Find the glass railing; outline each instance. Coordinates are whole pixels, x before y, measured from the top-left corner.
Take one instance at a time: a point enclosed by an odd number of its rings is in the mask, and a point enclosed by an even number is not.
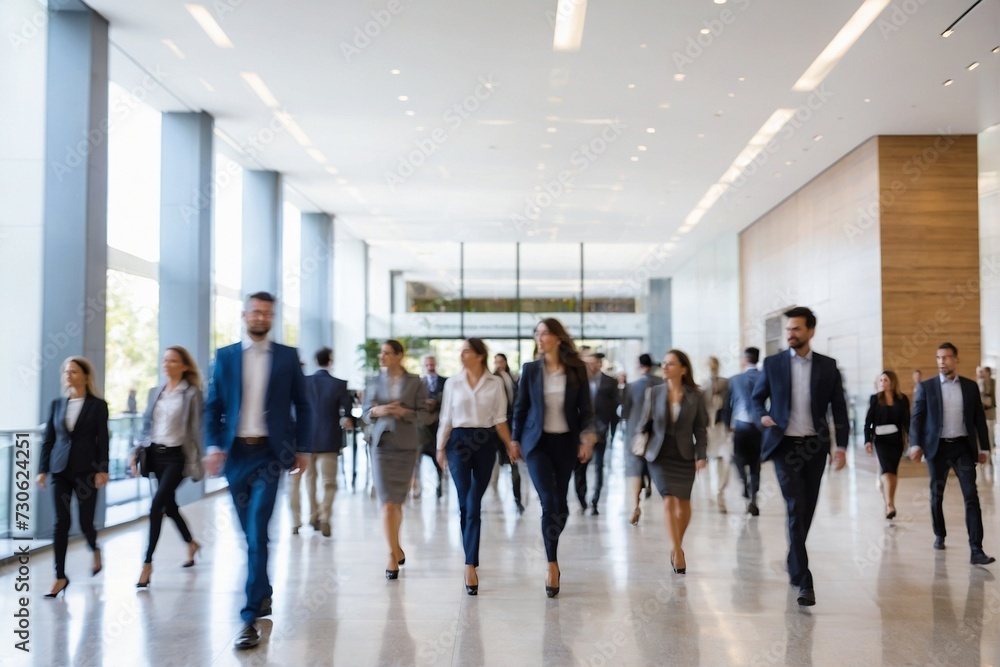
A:
[[[37,468],[37,458],[40,454],[40,446],[43,430],[40,426],[35,428],[16,430],[0,430],[0,538],[10,537],[17,518],[15,500],[20,492],[27,508],[34,508],[35,480]],[[18,480],[15,475],[17,468],[15,458],[17,448],[15,442],[26,438],[30,444],[27,477],[27,488],[24,488],[24,474]],[[25,532],[28,528],[22,528],[19,532]]]

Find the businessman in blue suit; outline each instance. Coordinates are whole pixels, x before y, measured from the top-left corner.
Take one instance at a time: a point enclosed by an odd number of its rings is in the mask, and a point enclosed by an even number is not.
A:
[[[270,614],[272,590],[267,573],[267,528],[273,509],[282,469],[290,469],[293,473],[307,468],[308,457],[300,451],[308,451],[311,422],[311,412],[297,350],[268,340],[268,334],[272,326],[274,297],[265,291],[247,297],[243,316],[247,336],[241,342],[217,350],[205,411],[206,471],[215,477],[224,472],[240,523],[247,540],[248,554],[247,601],[240,614],[245,625],[234,645],[241,649],[255,647],[261,638],[256,619]]]
[[[983,549],[983,526],[981,508],[976,485],[976,463],[986,463],[989,451],[987,424],[978,386],[975,381],[957,375],[958,351],[953,344],[946,342],[939,346],[936,357],[940,375],[919,383],[920,390],[916,391],[910,429],[911,445],[909,454],[912,460],[919,461],[922,453],[929,467],[931,516],[935,536],[934,549],[944,549],[946,532],[943,511],[943,499],[945,486],[950,469],[954,469],[965,501],[967,529],[971,551],[971,564],[985,565],[994,562],[995,558],[987,555]]]
[[[815,333],[816,317],[809,308],[795,307],[783,313],[788,319],[785,330],[789,349],[766,358],[752,395],[755,414],[763,430],[762,461],[772,460],[786,505],[789,546],[787,566],[791,584],[799,589],[797,601],[800,606],[815,605],[815,593],[805,544],[816,507],[822,477],[830,450],[830,426],[827,420],[828,408],[832,410],[837,449],[834,455],[834,469],[839,470],[845,466],[849,432],[847,411],[841,376],[834,359],[811,351],[810,342]]]

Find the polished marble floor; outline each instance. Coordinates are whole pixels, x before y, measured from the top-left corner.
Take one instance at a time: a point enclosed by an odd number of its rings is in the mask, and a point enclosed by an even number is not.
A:
[[[308,527],[293,537],[285,496],[272,524],[273,616],[260,622],[266,638],[256,650],[235,652],[246,560],[227,494],[216,494],[183,510],[204,550],[196,567],[182,570],[183,544],[170,523],[165,523],[150,589],[135,590],[145,539],[145,522],[103,533],[105,572],[89,577],[90,554],[81,542],[71,544],[68,571],[72,583],[64,599],[42,599],[51,582],[51,550],[36,553],[31,562],[31,654],[14,650],[15,568],[0,569],[1,665],[296,665],[587,665],[1000,665],[1000,566],[969,566],[960,491],[953,478],[947,493],[948,550],[933,551],[925,478],[912,474],[901,480],[896,521],[885,521],[873,474],[864,460],[835,475],[828,471],[809,541],[818,605],[799,609],[782,567],[785,552],[784,509],[770,465],[766,465],[759,518],[746,516],[735,483],[726,490],[727,515],[719,512],[710,475],[696,482],[693,519],[686,542],[688,574],[675,576],[668,566],[662,510],[656,496],[644,502],[640,526],[628,525],[618,447],[600,516],[573,514],[561,542],[562,593],[550,601],[543,592],[544,554],[539,536],[537,499],[531,494],[524,516],[515,512],[506,475],[501,477],[500,493],[486,492],[479,597],[465,595],[455,497],[436,500],[426,460],[423,497],[406,505],[403,529],[407,560],[398,581],[386,581],[378,505],[366,490],[342,488],[335,503],[334,536],[326,539]],[[996,484],[980,481],[988,553],[1000,555]]]

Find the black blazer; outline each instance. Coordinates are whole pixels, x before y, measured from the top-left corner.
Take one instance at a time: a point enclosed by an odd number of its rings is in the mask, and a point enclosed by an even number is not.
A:
[[[536,360],[525,364],[519,381],[517,397],[514,412],[514,423],[511,440],[520,443],[523,455],[527,455],[538,443],[543,433],[545,403],[543,382],[544,360]],[[593,412],[585,369],[581,367],[577,371],[579,376],[575,382],[570,376],[575,369],[566,368],[566,388],[564,406],[564,414],[570,431],[577,439],[583,431],[592,429],[593,421]]]
[[[916,392],[910,427],[911,446],[921,447],[928,462],[932,461],[936,455],[943,427],[943,405],[941,389],[940,376],[936,376],[920,383],[920,391]],[[968,435],[968,443],[973,458],[978,457],[978,451],[988,451],[989,445],[988,433],[984,410],[977,382],[963,377],[959,378],[963,399],[964,424]]]
[[[876,426],[892,424],[896,425],[904,439],[910,427],[910,408],[909,399],[905,396],[896,399],[893,406],[879,404],[879,394],[873,394],[870,399],[870,405],[865,418],[864,431],[865,443],[874,443]]]
[[[619,395],[617,383],[613,378],[602,372],[599,377],[599,381],[596,400],[593,406],[594,416],[594,426],[600,442],[604,442],[610,434],[612,438],[619,421],[617,410],[619,403]]]
[[[306,377],[306,392],[312,411],[313,418],[311,442],[308,451],[314,453],[339,452],[343,447],[343,430],[341,424],[341,417],[352,418],[351,411],[353,403],[346,381],[332,376],[324,369],[319,369],[312,375]]]
[[[89,394],[85,398],[73,432],[66,430],[65,419],[69,398],[62,397],[52,402],[43,442],[39,473],[61,473],[67,476],[89,473],[108,473],[109,451],[108,407],[105,401]]]

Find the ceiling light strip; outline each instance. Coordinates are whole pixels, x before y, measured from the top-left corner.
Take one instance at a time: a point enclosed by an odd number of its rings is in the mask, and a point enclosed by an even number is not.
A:
[[[199,4],[185,4],[185,7],[203,30],[213,42],[217,46],[221,48],[234,48],[233,44],[222,28],[216,21],[207,8]]]
[[[241,72],[241,76],[254,92],[266,106],[276,109],[280,107],[279,102],[266,85],[258,74],[254,72]]]
[[[983,1],[981,0],[977,0],[973,4],[954,21],[941,33],[941,36],[946,38],[951,36],[954,32],[955,26],[962,20],[977,6]]]
[[[303,147],[310,147],[312,143],[308,136],[291,115],[283,111],[274,111],[275,115],[293,138]]]
[[[808,92],[818,87],[865,31],[875,20],[891,0],[866,0],[807,69],[793,87],[793,91]]]
[[[587,0],[558,0],[554,25],[553,51],[575,52],[581,48],[587,5]]]

